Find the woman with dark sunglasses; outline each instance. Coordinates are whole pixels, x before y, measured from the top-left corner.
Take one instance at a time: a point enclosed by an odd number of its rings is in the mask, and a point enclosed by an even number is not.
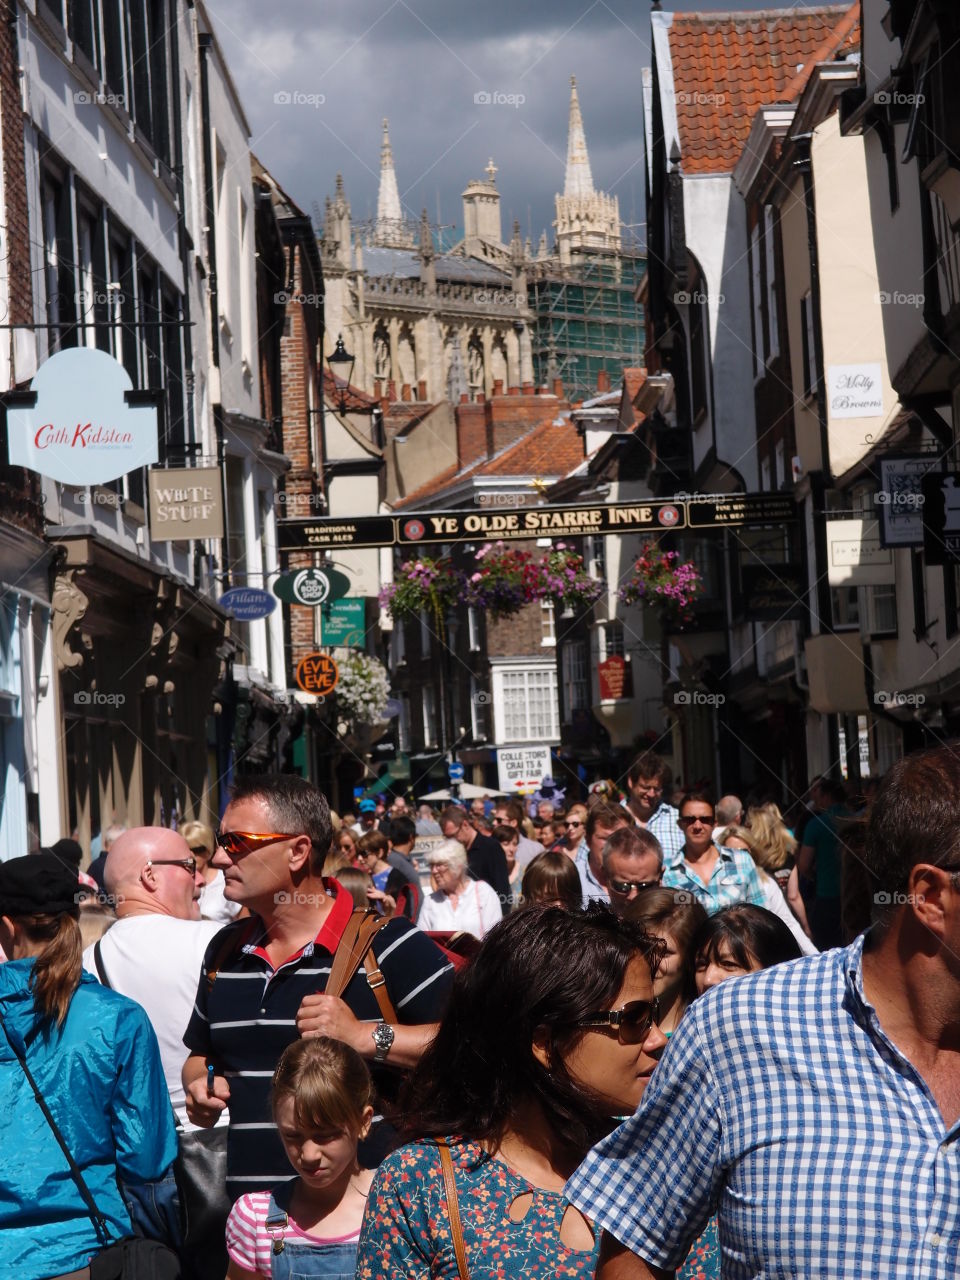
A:
[[[495,1265],[504,1279],[547,1280],[593,1276],[598,1249],[592,1225],[562,1198],[563,1184],[594,1141],[613,1127],[616,1117],[635,1110],[667,1040],[658,1028],[652,976],[659,955],[658,944],[637,925],[616,918],[603,906],[575,913],[544,905],[513,914],[488,934],[473,961],[457,976],[449,1005],[432,1044],[409,1079],[400,1103],[406,1143],[380,1166],[370,1192],[358,1253],[357,1280],[421,1280],[458,1275],[441,1151],[447,1145],[469,1274],[484,1274]]]

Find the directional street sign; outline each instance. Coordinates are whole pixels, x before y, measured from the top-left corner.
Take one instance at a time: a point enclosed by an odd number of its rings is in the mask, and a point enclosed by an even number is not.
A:
[[[679,529],[710,529],[792,524],[797,520],[797,506],[790,494],[766,493],[720,495],[686,495],[670,500],[654,500],[625,503],[523,508],[505,512],[456,511],[386,516],[281,521],[277,529],[280,550],[325,549],[339,546],[364,547],[452,544],[484,538],[519,540],[555,535],[576,536],[597,536]]]
[[[464,765],[458,762],[453,762],[448,765],[448,777],[451,782],[459,782],[463,780],[464,776]]]

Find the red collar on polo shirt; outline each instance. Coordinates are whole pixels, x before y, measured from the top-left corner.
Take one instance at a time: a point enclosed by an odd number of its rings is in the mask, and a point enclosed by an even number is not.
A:
[[[335,953],[350,918],[355,908],[350,894],[344,890],[334,878],[323,878],[324,890],[333,898],[333,905],[312,943],[306,943],[274,968],[278,969],[300,959],[310,944],[315,949],[320,946],[332,955]],[[249,953],[258,956],[274,967],[265,949],[259,945],[250,948]]]

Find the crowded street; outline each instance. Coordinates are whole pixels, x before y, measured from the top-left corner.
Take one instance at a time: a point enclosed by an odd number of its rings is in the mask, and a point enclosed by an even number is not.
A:
[[[960,11],[950,0],[861,0],[776,7],[716,0],[493,5],[233,0],[11,0],[0,33],[0,1101],[0,1280],[954,1280],[960,1270]]]

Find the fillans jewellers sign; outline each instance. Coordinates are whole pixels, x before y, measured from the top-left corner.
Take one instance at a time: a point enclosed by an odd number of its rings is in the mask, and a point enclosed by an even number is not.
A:
[[[157,393],[136,391],[124,367],[106,352],[82,347],[62,350],[43,363],[32,380],[30,393],[12,393],[5,396],[9,462],[61,482],[78,486],[104,484],[158,461]]]

